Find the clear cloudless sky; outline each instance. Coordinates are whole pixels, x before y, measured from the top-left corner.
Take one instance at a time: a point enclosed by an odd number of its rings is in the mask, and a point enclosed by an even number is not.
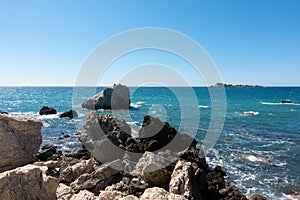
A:
[[[52,86],[73,86],[82,64],[88,56],[101,42],[114,35],[130,29],[146,27],[160,27],[176,30],[192,38],[204,47],[216,64],[224,82],[236,84],[258,84],[268,86],[300,86],[300,0],[252,0],[202,1],[198,0],[192,1],[155,0],[149,1],[132,0],[128,1],[116,0],[105,1],[91,0],[86,1],[56,0],[46,0],[42,1],[34,0],[18,1],[0,0],[0,86]],[[117,82],[117,66],[102,83],[109,84],[109,80]],[[152,62],[147,57],[144,62]],[[134,59],[141,58],[138,54]],[[121,61],[119,68],[123,67]],[[124,59],[124,63],[130,61]]]

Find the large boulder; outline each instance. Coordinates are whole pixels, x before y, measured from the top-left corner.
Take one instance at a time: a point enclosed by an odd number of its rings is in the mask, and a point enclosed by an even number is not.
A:
[[[53,114],[57,114],[57,113],[56,109],[49,107],[45,106],[41,108],[39,112],[40,115],[46,115]]]
[[[0,114],[0,173],[4,171],[8,170],[34,162],[36,158],[35,156],[38,152],[42,142],[41,131],[42,123],[38,120],[34,119],[30,119],[22,117],[13,116],[5,114]]]
[[[82,104],[82,108],[85,108],[90,110],[105,109],[128,109],[130,104],[130,92],[127,86],[119,84],[115,84],[112,86],[108,87],[101,92],[89,98],[85,101]]]
[[[41,167],[33,165],[28,165],[9,171],[4,172],[0,174],[0,199],[6,200],[33,199],[39,199],[56,200],[56,192],[58,184],[58,180],[50,176],[46,176],[43,172],[47,170],[47,167]]]

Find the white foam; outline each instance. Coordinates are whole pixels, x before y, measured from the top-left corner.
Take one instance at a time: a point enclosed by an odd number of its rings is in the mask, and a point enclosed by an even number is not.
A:
[[[57,114],[52,114],[48,115],[42,115],[37,118],[39,119],[52,119],[59,118],[59,115]]]
[[[131,105],[132,107],[137,108],[141,107],[143,104],[146,104],[146,102],[141,101],[137,101],[139,102],[131,103]]]
[[[200,108],[202,108],[206,109],[210,107],[211,106],[202,105],[197,106]]]
[[[281,103],[267,102],[260,102],[261,104],[266,105],[291,105],[300,106],[300,104],[294,103],[283,103],[279,102]]]

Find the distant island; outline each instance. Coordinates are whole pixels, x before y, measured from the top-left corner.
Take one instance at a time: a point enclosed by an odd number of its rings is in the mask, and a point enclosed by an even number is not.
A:
[[[232,88],[263,88],[263,86],[257,85],[244,85],[240,84],[236,85],[231,84],[217,83],[214,85],[210,87],[214,87],[219,88],[219,87]]]

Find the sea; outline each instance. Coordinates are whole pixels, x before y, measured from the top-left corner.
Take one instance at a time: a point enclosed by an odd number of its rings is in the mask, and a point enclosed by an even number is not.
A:
[[[290,193],[300,194],[300,87],[275,87],[253,88],[226,88],[220,96],[211,94],[219,88],[195,87],[190,88],[178,87],[130,87],[131,97],[130,110],[118,111],[100,110],[96,112],[102,115],[109,114],[124,118],[132,126],[133,134],[138,134],[138,129],[141,125],[145,115],[151,115],[169,123],[181,132],[195,137],[201,144],[205,139],[213,141],[211,148],[207,149],[206,158],[211,166],[222,165],[227,172],[228,179],[244,193],[258,193],[272,200],[281,199],[292,199]],[[86,98],[104,89],[103,87],[93,88],[53,87],[0,87],[0,110],[14,115],[40,119],[43,124],[42,130],[43,144],[54,144],[64,152],[74,152],[82,146],[78,139],[84,130],[83,126],[89,111],[81,109],[81,104]],[[39,110],[44,106],[54,107],[59,113],[55,115],[39,115]],[[80,116],[74,119],[64,118],[59,118],[59,114],[70,109],[75,110]],[[213,102],[223,100],[219,106]],[[292,102],[285,104],[280,102],[286,100]],[[67,134],[71,137],[63,137]],[[218,121],[214,120],[217,115]],[[221,109],[217,108],[221,105]]]

